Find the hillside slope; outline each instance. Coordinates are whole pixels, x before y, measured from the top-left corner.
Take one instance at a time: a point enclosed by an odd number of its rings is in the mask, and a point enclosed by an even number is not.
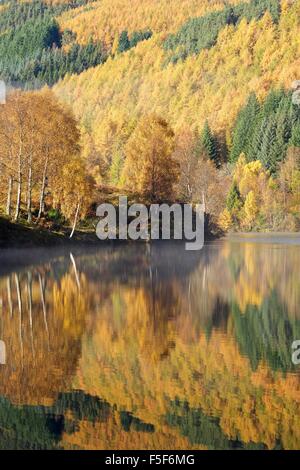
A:
[[[226,26],[220,33],[216,45],[212,48],[201,51],[199,55],[191,55],[184,61],[166,65],[166,53],[161,45],[166,33],[156,33],[150,40],[139,43],[135,48],[111,58],[103,65],[90,69],[78,76],[68,76],[54,87],[55,93],[63,100],[71,104],[85,131],[88,135],[85,141],[109,158],[124,126],[144,114],[155,112],[164,116],[176,130],[183,126],[188,125],[197,130],[201,130],[207,118],[213,130],[222,134],[231,129],[238,111],[253,90],[261,99],[274,87],[290,88],[292,82],[299,74],[300,58],[300,0],[293,3],[283,1],[281,16],[278,24],[274,24],[268,12],[258,21],[241,21],[238,26]],[[116,27],[112,16],[111,27]],[[86,146],[87,153],[91,150]]]
[[[185,21],[191,17],[200,16],[210,11],[223,9],[224,5],[240,3],[241,0],[141,0],[100,0],[61,15],[58,20],[63,29],[70,29],[76,33],[79,42],[84,43],[88,41],[92,35],[94,40],[104,40],[107,45],[111,44],[116,35],[125,30],[132,32],[140,29],[149,28],[156,33],[174,31]]]
[[[300,0],[175,0],[111,1],[76,0],[61,3],[39,0],[26,1],[10,0],[0,18],[0,78],[25,90],[50,86],[52,91],[31,93],[11,93],[1,115],[3,129],[14,113],[20,112],[14,103],[19,100],[25,104],[28,128],[27,142],[31,146],[32,135],[29,131],[34,115],[40,124],[39,110],[54,106],[57,123],[67,108],[75,113],[67,113],[68,128],[53,124],[54,118],[47,117],[41,131],[56,149],[51,155],[51,171],[46,158],[43,172],[39,171],[45,155],[43,142],[34,141],[35,155],[32,161],[25,150],[21,157],[15,157],[10,150],[12,139],[2,132],[0,158],[4,169],[0,188],[1,198],[9,216],[11,204],[16,205],[16,215],[24,208],[30,222],[32,217],[31,205],[41,213],[46,196],[44,182],[52,170],[57,177],[52,176],[47,192],[47,203],[68,221],[81,219],[94,210],[95,205],[104,195],[111,194],[114,199],[122,192],[130,195],[134,200],[195,202],[204,199],[212,228],[219,227],[223,230],[300,230],[300,82],[299,78],[300,52]],[[11,127],[12,136],[18,136],[19,117]],[[70,135],[74,136],[74,149],[64,147]],[[44,103],[32,113],[33,101]],[[16,158],[20,159],[18,175],[14,168]],[[62,144],[57,144],[57,130]]]

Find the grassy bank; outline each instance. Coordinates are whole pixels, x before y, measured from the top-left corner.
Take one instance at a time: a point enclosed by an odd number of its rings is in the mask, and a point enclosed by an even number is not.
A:
[[[29,224],[25,218],[21,217],[18,222],[13,222],[1,214],[0,217],[0,248],[47,247],[61,245],[92,245],[99,244],[99,240],[96,235],[97,218],[88,218],[80,222],[71,239],[70,236],[72,229],[61,220],[51,220],[48,215],[37,224],[33,223]],[[211,240],[224,234],[209,223],[209,216],[205,216],[205,240]],[[107,240],[107,243],[117,243],[123,241],[115,240]],[[174,229],[172,218],[171,221],[171,235]],[[151,222],[149,222],[149,234],[151,230]],[[129,217],[128,223],[135,218]],[[182,240],[184,240],[184,233],[182,233]],[[193,220],[193,229],[195,229],[194,222]],[[117,213],[119,209],[116,207]]]
[[[69,239],[70,229],[65,227],[59,227],[55,230],[53,230],[34,225],[29,225],[24,222],[13,223],[2,216],[0,216],[0,248],[10,248],[15,247],[50,246],[68,243],[70,244],[79,243],[96,243],[98,240],[95,235],[95,231],[90,229],[76,231],[72,239]]]

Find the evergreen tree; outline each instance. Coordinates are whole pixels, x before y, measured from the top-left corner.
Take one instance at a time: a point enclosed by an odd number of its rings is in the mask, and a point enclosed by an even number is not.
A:
[[[218,151],[217,143],[215,138],[213,134],[207,121],[206,121],[201,137],[201,142],[210,159],[214,162],[217,167],[221,166],[220,165],[220,161]]]
[[[271,90],[262,105],[260,106],[254,94],[251,95],[246,105],[239,113],[236,122],[233,132],[233,142],[230,154],[230,161],[235,162],[241,152],[246,154],[247,161],[251,161],[259,159],[272,174],[276,173],[279,164],[285,157],[288,146],[295,145],[299,140],[297,127],[299,126],[299,111],[297,107],[293,106],[290,94],[281,89],[279,90]]]
[[[249,161],[253,161],[258,159],[258,156],[261,150],[261,147],[264,134],[265,136],[266,129],[268,125],[268,118],[263,118],[262,115],[260,119],[259,117],[256,124],[254,127],[252,137],[249,142],[247,147],[248,149],[248,156],[247,160]]]
[[[274,113],[276,113],[279,107],[285,99],[286,97],[285,91],[281,89],[279,90],[271,90],[267,96],[263,104],[262,109],[262,113],[264,117],[267,117]]]
[[[130,39],[130,47],[132,48],[136,46],[141,41],[150,39],[152,36],[152,32],[148,30],[144,31],[134,31]]]
[[[261,149],[258,155],[258,159],[262,162],[265,167],[271,171],[276,172],[276,162],[274,158],[273,150],[276,144],[276,121],[274,117],[269,119],[266,128],[264,135],[262,137]]]
[[[124,52],[130,49],[130,43],[127,31],[122,31],[119,37],[118,50],[120,53]]]
[[[235,127],[233,133],[232,146],[229,158],[231,162],[235,162],[238,158],[241,153],[245,153],[248,160],[250,160],[249,156],[249,152],[253,153],[253,149],[251,147],[251,142],[254,132],[255,128],[257,124],[261,119],[260,112],[260,105],[255,94],[253,92],[250,96],[246,105],[240,112],[238,115]]]
[[[293,128],[292,131],[291,140],[290,138],[289,144],[290,146],[299,147],[300,147],[300,122],[297,122]]]
[[[280,8],[278,0],[253,0],[249,2],[243,2],[233,7],[226,6],[223,10],[210,12],[198,18],[191,18],[174,34],[170,34],[166,39],[164,43],[164,49],[173,52],[167,61],[175,62],[180,59],[185,59],[188,55],[197,54],[202,50],[212,48],[216,43],[220,31],[228,25],[233,25],[235,26],[245,19],[249,22],[254,19],[259,20],[268,10],[271,15],[273,21],[278,22],[280,15]]]

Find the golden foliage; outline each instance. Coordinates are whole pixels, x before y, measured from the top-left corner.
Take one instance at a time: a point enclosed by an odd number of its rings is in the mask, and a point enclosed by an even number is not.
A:
[[[228,2],[224,0],[203,0],[200,2],[197,0],[176,0],[171,2],[168,0],[114,0],[113,2],[108,0],[102,0],[64,13],[58,20],[62,28],[66,29],[70,29],[76,32],[79,42],[86,43],[90,37],[96,40],[104,40],[107,46],[111,45],[115,37],[120,34],[123,30],[128,30],[130,33],[137,30],[150,29],[154,32],[166,32],[175,31],[186,20],[191,17],[200,16],[209,11],[218,10],[224,7]],[[234,4],[239,2],[239,0],[232,0],[228,3]]]
[[[232,227],[233,222],[230,211],[226,208],[221,212],[221,213],[218,220],[218,225],[219,223],[220,228],[226,232]]]
[[[151,258],[145,249],[132,248],[140,262],[137,276],[124,280],[121,275],[116,279],[116,263],[123,261],[128,275],[133,269],[122,248],[77,257],[77,266],[57,262],[40,267],[0,278],[0,291],[2,322],[2,339],[7,343],[9,362],[1,371],[1,393],[17,404],[52,404],[59,392],[80,389],[93,396],[97,396],[111,405],[108,420],[91,422],[77,417],[75,433],[64,433],[62,445],[69,448],[193,448],[201,445],[192,445],[179,429],[168,424],[165,419],[170,409],[170,402],[177,400],[218,419],[221,432],[229,439],[265,444],[271,449],[280,440],[284,448],[295,449],[300,444],[299,423],[300,378],[298,373],[274,371],[265,361],[260,361],[255,371],[251,366],[249,358],[241,353],[235,334],[231,312],[216,327],[212,321],[217,309],[234,301],[245,313],[247,306],[260,305],[274,290],[286,307],[288,318],[299,317],[299,277],[298,272],[299,250],[295,247],[283,252],[264,245],[250,243],[240,244],[226,242],[216,246],[195,260],[194,270],[182,274],[189,259],[176,248],[180,266],[177,273],[168,257],[170,271],[164,271],[163,278],[153,274],[165,266],[164,250],[152,250]],[[141,420],[154,426],[153,432],[147,433],[132,429],[126,433],[121,427],[119,413],[124,410]],[[209,335],[205,332],[208,325],[213,325]],[[284,274],[280,269],[284,258],[285,262]],[[56,277],[64,266],[63,275]]]
[[[185,61],[165,66],[165,53],[161,45],[164,34],[158,31],[150,40],[139,43],[135,48],[108,60],[105,64],[86,71],[79,76],[68,76],[54,87],[55,93],[64,101],[72,104],[75,114],[81,121],[84,131],[88,133],[100,155],[111,154],[121,129],[125,122],[154,112],[164,117],[175,131],[187,125],[194,129],[201,131],[207,118],[213,130],[222,133],[231,128],[238,111],[245,102],[250,92],[255,91],[260,98],[264,97],[271,87],[289,87],[293,79],[298,78],[300,42],[299,38],[300,12],[300,1],[298,0],[283,11],[278,25],[271,23],[268,13],[260,21],[251,21],[249,25],[244,20],[236,27],[227,27],[220,33],[216,46],[208,50],[204,50],[197,56],[190,56]],[[173,4],[165,8],[170,18],[169,11]],[[181,2],[178,11],[182,11]],[[130,14],[133,9],[130,2]],[[88,14],[94,14],[92,9]],[[189,9],[188,16],[192,14]]]
[[[84,293],[86,284],[84,278],[80,280],[83,291],[79,290],[72,270],[57,282],[49,274],[49,269],[45,268],[28,268],[27,272],[17,273],[1,279],[0,290],[2,322],[2,337],[7,347],[7,365],[0,370],[1,383],[0,388],[0,393],[8,398],[15,404],[51,405],[63,388],[67,389],[70,385],[80,353],[80,339],[84,329],[88,300]]]
[[[44,90],[27,92],[15,91],[8,95],[6,104],[0,106],[0,142],[1,190],[3,199],[9,201],[7,215],[10,215],[11,206],[15,205],[15,220],[19,217],[22,202],[26,199],[26,207],[30,223],[32,206],[40,206],[40,211],[45,200],[46,184],[52,193],[62,187],[61,169],[74,155],[78,155],[79,149],[79,132],[76,121],[68,107],[62,107],[54,95],[49,89]]]
[[[126,184],[131,190],[143,196],[146,201],[157,202],[166,200],[171,202],[174,197],[174,187],[178,178],[178,165],[173,156],[174,148],[174,134],[168,123],[159,117],[154,115],[145,118],[140,121],[128,141],[125,147],[125,152],[126,158],[123,177]]]
[[[239,225],[244,229],[249,230],[253,229],[259,215],[267,222],[271,228],[276,221],[276,216],[282,206],[282,194],[278,189],[278,185],[259,160],[247,162],[244,154],[241,154],[235,166],[233,173],[233,178],[241,195],[240,208],[229,211],[231,216],[235,215],[239,221]]]

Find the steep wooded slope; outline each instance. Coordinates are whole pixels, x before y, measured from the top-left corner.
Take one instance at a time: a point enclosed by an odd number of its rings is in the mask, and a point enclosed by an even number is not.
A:
[[[216,45],[175,64],[166,64],[166,53],[161,45],[166,33],[154,34],[150,40],[139,43],[135,48],[109,59],[105,64],[82,73],[79,77],[69,76],[53,88],[58,96],[72,105],[76,115],[81,121],[84,129],[88,135],[86,139],[86,152],[91,151],[90,146],[95,147],[100,153],[108,158],[123,137],[121,130],[143,114],[155,112],[164,116],[176,130],[186,124],[200,131],[207,118],[213,130],[224,134],[232,128],[237,113],[253,90],[262,99],[272,87],[289,87],[299,72],[300,32],[300,1],[296,0],[293,4],[283,1],[281,16],[278,24],[274,23],[268,11],[260,21],[241,21],[238,26],[227,26],[220,33]]]

